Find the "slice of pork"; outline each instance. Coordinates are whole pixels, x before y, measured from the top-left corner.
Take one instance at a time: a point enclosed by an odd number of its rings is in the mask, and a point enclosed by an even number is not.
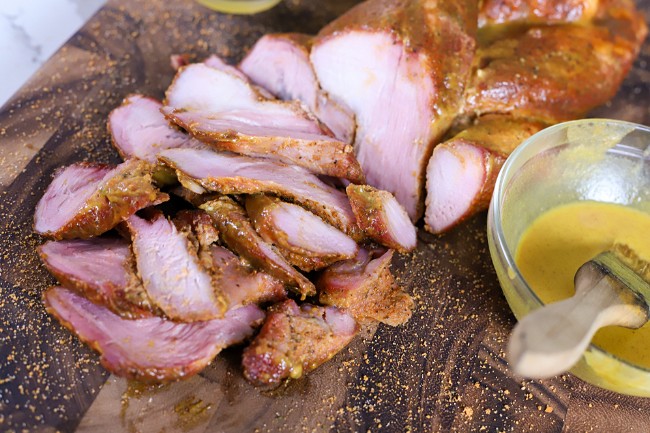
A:
[[[52,288],[45,293],[44,299],[48,312],[54,316],[66,327],[101,354],[101,364],[111,372],[119,376],[144,382],[157,383],[186,378],[203,370],[223,348],[241,342],[252,335],[255,329],[264,317],[264,312],[256,306],[252,305],[229,311],[223,319],[191,323],[177,323],[158,317],[129,320],[124,319],[108,310],[64,288]]]
[[[57,171],[54,178],[36,207],[34,221],[34,229],[37,233],[56,239],[87,238],[100,235],[111,229],[137,211],[146,207],[166,201],[169,197],[154,186],[152,180],[153,166],[146,161],[131,159],[115,167],[86,163],[77,163]]]
[[[282,100],[299,100],[334,133],[335,137],[346,143],[352,143],[356,126],[353,113],[330,98],[328,94],[322,90],[309,59],[309,55],[311,36],[294,33],[286,34],[268,34],[259,39],[238,67],[256,84],[268,90]]]
[[[468,128],[447,141],[437,146],[427,167],[427,193],[425,223],[425,228],[432,233],[440,233],[449,229],[473,215],[484,210],[489,206],[497,176],[508,155],[523,141],[545,127],[545,123],[524,119],[519,119],[506,115],[484,115]]]
[[[255,267],[260,269],[298,291],[304,297],[316,294],[314,285],[304,276],[290,265],[283,257],[279,255],[271,245],[266,243],[257,233],[251,223],[244,209],[229,197],[223,196],[215,200],[206,203],[201,206],[212,217],[220,232],[223,241],[228,247]]]
[[[282,301],[287,298],[287,293],[282,282],[266,273],[245,265],[240,258],[227,249],[213,244],[210,250],[212,265],[211,269],[218,284],[222,289],[229,303],[229,309],[240,305],[274,303]]]
[[[192,64],[180,70],[166,93],[166,102],[169,107],[178,111],[200,112],[206,115],[223,116],[230,112],[233,119],[239,118],[249,122],[268,127],[284,127],[295,132],[304,132],[314,134],[325,134],[326,132],[315,118],[301,108],[300,104],[296,102],[287,102],[267,99],[251,86],[249,82],[236,74],[202,64]]]
[[[126,221],[131,232],[137,268],[149,297],[170,319],[186,322],[201,321],[222,318],[227,308],[227,303],[220,289],[214,285],[210,274],[201,265],[195,248],[184,234],[179,232],[174,225],[161,214],[157,214],[151,222],[134,215]]]
[[[136,275],[134,259],[128,242],[118,238],[95,238],[86,240],[74,240],[50,241],[39,247],[38,252],[46,267],[64,287],[75,290],[94,303],[105,306],[115,313],[126,318],[148,317],[159,313],[144,290],[142,283]]]
[[[274,160],[303,167],[316,174],[342,178],[357,183],[365,183],[365,178],[351,146],[325,135],[292,130],[293,119],[277,119],[278,126],[266,126],[262,124],[270,118],[246,112],[231,112],[220,114],[207,114],[203,112],[192,112],[176,111],[166,106],[162,111],[172,121],[189,132],[195,137],[219,150],[235,152],[244,155]]]
[[[160,151],[171,148],[189,147],[207,149],[208,147],[189,136],[185,133],[171,126],[160,111],[162,104],[154,99],[142,95],[135,94],[127,96],[120,107],[113,110],[109,116],[108,126],[114,146],[123,158],[136,158],[145,160],[157,164],[157,156]]]
[[[319,217],[299,206],[281,201],[275,198],[261,194],[257,194],[246,198],[246,210],[256,230],[265,241],[276,246],[290,263],[305,271],[311,271],[320,269],[338,261],[354,257],[359,249],[354,240],[337,229],[326,223]]]
[[[242,363],[245,377],[256,386],[279,385],[285,378],[297,379],[330,359],[347,345],[358,332],[358,325],[352,316],[334,307],[320,307],[308,304],[298,305],[291,299],[270,308],[265,322],[259,334],[244,351]]]
[[[191,210],[181,210],[174,217],[173,222],[177,229],[179,231],[186,235],[190,241],[194,244],[195,249],[200,252],[208,252],[212,245],[219,240],[219,232],[210,216],[205,211],[198,209]]]
[[[268,160],[251,158],[232,154],[190,149],[171,149],[160,153],[161,160],[176,170],[182,185],[196,193],[201,194],[207,190],[219,192],[223,194],[243,194],[266,193],[275,194],[300,204],[352,237],[358,236],[355,218],[346,195],[332,187],[327,185],[305,169]]]
[[[278,302],[286,299],[287,294],[283,284],[278,280],[263,272],[255,270],[245,264],[232,252],[215,244],[219,238],[219,234],[212,218],[205,210],[182,210],[175,216],[174,223],[179,231],[187,235],[189,240],[194,244],[203,268],[211,274],[214,287],[220,288],[228,305],[228,309],[251,303],[261,304],[271,302]]]
[[[314,41],[310,57],[321,86],[333,98],[349,107],[356,114],[357,128],[354,147],[369,184],[392,193],[415,222],[422,214],[425,170],[434,145],[450,126],[463,101],[462,96],[471,72],[477,22],[477,2],[469,0],[452,1],[410,0],[368,0],[355,7],[324,28]]]
[[[317,283],[319,291],[319,300],[322,304],[335,306],[343,308],[360,321],[371,319],[393,326],[401,325],[407,321],[411,316],[414,303],[411,297],[397,286],[390,271],[390,266],[393,255],[393,249],[383,253],[361,249],[358,255],[354,259],[338,263],[330,267],[322,274]]]
[[[392,248],[404,253],[414,250],[417,244],[417,236],[416,229],[404,209],[397,201],[393,195],[386,191],[382,191],[368,185],[349,185],[346,189],[358,225],[368,237],[387,247]]]
[[[238,68],[227,63],[222,59],[216,55],[212,55],[204,61],[204,64],[210,67],[232,74],[249,83],[251,82],[250,78],[246,75]],[[274,95],[271,94],[268,90],[261,86],[252,85],[253,89],[262,96],[267,99],[275,99]]]

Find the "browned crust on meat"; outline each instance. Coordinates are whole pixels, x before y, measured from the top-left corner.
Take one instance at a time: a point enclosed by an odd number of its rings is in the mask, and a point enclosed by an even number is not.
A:
[[[181,184],[187,189],[192,190],[198,186],[203,189],[216,192],[227,195],[267,193],[276,194],[296,203],[302,205],[327,222],[345,233],[357,241],[363,240],[363,235],[355,223],[349,224],[341,220],[335,212],[327,206],[317,201],[309,199],[308,197],[299,197],[288,193],[281,185],[273,184],[270,182],[259,182],[249,178],[243,177],[215,178],[196,179],[183,173],[180,169],[176,169],[177,176]],[[163,158],[166,164],[174,167],[173,162]]]
[[[361,3],[322,29],[313,42],[314,46],[329,38],[341,33],[356,31],[370,32],[385,31],[392,34],[396,43],[402,43],[407,53],[420,56],[428,67],[430,76],[436,93],[432,108],[437,115],[432,121],[432,128],[430,136],[422,142],[413,145],[424,146],[424,151],[418,167],[412,167],[420,176],[419,181],[420,187],[416,194],[417,208],[413,220],[417,221],[423,213],[425,186],[424,178],[427,164],[435,145],[451,125],[464,100],[463,96],[469,84],[476,44],[476,36],[478,9],[476,1],[466,0],[457,1],[435,0],[375,0]],[[446,55],[440,53],[451,53]]]
[[[303,297],[312,296],[317,292],[314,285],[304,276],[294,269],[287,262],[286,266],[292,270],[286,269],[271,261],[260,248],[260,243],[264,242],[255,231],[244,209],[227,196],[206,203],[201,206],[213,219],[219,229],[222,239],[229,248],[254,265],[298,291]]]
[[[272,306],[268,311],[267,318],[258,335],[244,351],[243,359],[244,375],[248,381],[257,386],[276,385],[286,378],[297,379],[316,368],[333,357],[351,341],[355,334],[335,335],[324,322],[324,307],[314,307],[308,314],[304,310],[296,311],[299,307],[291,299],[282,303]]]
[[[552,123],[582,117],[590,110],[606,102],[614,96],[633,63],[647,32],[642,16],[635,10],[634,3],[628,0],[603,0],[593,20],[589,25],[566,25],[533,27],[520,34],[501,39],[479,50],[477,56],[478,69],[467,93],[465,111],[479,113],[512,113],[520,117],[536,118]]]
[[[547,127],[547,123],[530,119],[518,118],[508,115],[489,114],[476,119],[473,124],[449,140],[439,145],[434,152],[434,158],[436,152],[446,150],[455,154],[457,146],[464,145],[471,146],[479,150],[483,156],[482,163],[482,168],[484,172],[484,181],[480,191],[475,197],[465,213],[451,225],[445,228],[445,231],[454,227],[477,213],[485,210],[489,207],[498,175],[509,154],[513,151],[524,141],[536,133]],[[425,228],[428,232],[437,233],[426,223]],[[458,157],[462,160],[462,156]]]
[[[130,282],[127,288],[117,286],[109,282],[104,283],[110,290],[113,296],[109,297],[98,291],[90,284],[83,280],[76,278],[69,274],[64,273],[55,268],[50,266],[42,247],[40,246],[37,251],[47,269],[57,280],[62,286],[75,291],[89,300],[96,304],[104,306],[116,314],[127,319],[134,319],[150,317],[163,314],[153,304],[148,297],[135,273],[135,265],[132,260],[125,265],[130,276]]]
[[[392,194],[386,191],[379,190],[369,185],[349,185],[346,190],[357,224],[368,237],[391,249],[395,249],[403,253],[407,253],[412,250],[407,250],[391,236],[387,222],[384,205],[385,201],[393,198]]]
[[[85,239],[100,235],[113,228],[120,222],[140,209],[167,201],[170,196],[161,192],[154,186],[152,178],[152,165],[145,161],[133,159],[123,163],[127,165],[99,188],[86,202],[85,206],[69,221],[55,232],[44,233],[44,235],[57,240],[78,238]]]
[[[287,137],[259,137],[246,135],[233,130],[225,131],[221,133],[203,131],[196,123],[187,123],[173,113],[165,114],[167,118],[187,131],[198,140],[221,151],[227,151],[250,156],[264,156],[290,164],[301,166],[317,174],[343,178],[355,183],[365,183],[365,176],[351,146],[340,141],[320,140],[304,140]],[[284,151],[286,149],[309,149],[308,153],[314,155],[314,158],[294,158]]]
[[[338,284],[336,277],[336,270],[326,270],[316,283],[319,291],[319,300],[322,304],[334,306],[345,309],[359,321],[378,321],[393,326],[397,326],[405,323],[410,319],[414,305],[413,299],[396,284],[390,269],[392,253],[374,272],[372,277],[368,278],[360,285],[352,289],[345,284]]]
[[[169,382],[190,377],[204,369],[212,359],[204,359],[189,363],[173,367],[157,368],[145,368],[138,366],[126,366],[118,364],[116,365],[111,363],[104,357],[100,345],[95,341],[88,340],[81,337],[71,323],[64,320],[58,315],[56,309],[50,307],[46,291],[43,295],[43,300],[47,312],[58,320],[61,324],[101,355],[100,360],[101,364],[108,370],[124,378],[150,384],[156,384]],[[222,348],[215,348],[215,356]]]
[[[294,245],[289,242],[285,233],[277,230],[271,223],[273,209],[280,203],[280,199],[261,194],[257,194],[246,198],[246,209],[255,229],[262,238],[267,242],[275,246],[283,257],[290,263],[295,266],[304,271],[309,272],[322,269],[336,262],[349,258],[349,256],[338,254],[317,254]]]

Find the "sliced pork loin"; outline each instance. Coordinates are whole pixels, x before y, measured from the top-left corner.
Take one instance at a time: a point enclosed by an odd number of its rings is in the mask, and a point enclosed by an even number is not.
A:
[[[259,39],[241,63],[239,67],[254,83],[268,90],[282,100],[299,100],[319,119],[330,129],[339,140],[346,143],[352,143],[356,126],[353,112],[332,99],[322,90],[309,59],[309,55],[311,36],[295,33],[287,34],[268,34]]]
[[[235,254],[228,250],[215,244],[219,238],[219,233],[211,216],[203,210],[184,210],[177,213],[174,219],[174,223],[179,231],[187,235],[188,239],[194,244],[203,267],[211,273],[214,287],[218,287],[222,292],[229,309],[251,303],[258,304],[272,302],[278,302],[286,299],[287,294],[283,284],[278,280],[263,272],[256,270],[242,262]]]
[[[375,320],[393,326],[401,325],[407,321],[411,316],[414,303],[410,296],[398,287],[390,270],[390,266],[393,255],[393,250],[383,251],[371,251],[362,248],[354,259],[338,263],[325,270],[316,283],[319,290],[319,300],[322,304],[335,306],[343,308],[360,321]]]
[[[160,151],[171,148],[181,148],[185,147],[205,149],[209,148],[178,129],[171,126],[160,111],[162,104],[154,99],[142,95],[134,94],[125,98],[121,106],[113,110],[109,117],[108,126],[114,146],[123,158],[136,158],[148,161],[152,163],[157,163],[157,156]]]
[[[265,241],[276,246],[284,257],[293,265],[305,271],[311,271],[323,268],[335,262],[354,257],[359,249],[354,240],[337,229],[326,223],[319,217],[299,206],[281,201],[275,198],[261,194],[257,194],[246,198],[246,210],[256,230]]]
[[[259,334],[244,351],[243,358],[244,375],[252,383],[257,386],[279,385],[286,378],[296,379],[313,370],[331,358],[348,344],[358,331],[358,326],[353,317],[335,307],[322,307],[306,304],[299,306],[291,299],[270,308],[265,322]]]
[[[227,249],[214,244],[210,249],[210,253],[212,262],[211,269],[219,286],[223,291],[230,308],[241,305],[246,305],[251,303],[260,304],[279,302],[287,298],[287,293],[282,283],[277,279],[264,272],[254,269],[250,265],[246,265],[240,258]]]
[[[184,233],[194,245],[195,249],[200,253],[209,251],[210,247],[219,240],[219,232],[210,216],[205,211],[198,209],[180,210],[174,217],[173,222],[179,232]]]
[[[169,106],[162,109],[165,116],[200,140],[219,149],[257,157],[265,157],[305,167],[319,174],[345,178],[355,182],[364,182],[364,176],[350,146],[330,136],[313,117],[304,111],[297,102],[284,102],[266,99],[241,78],[225,71],[200,64],[194,64],[183,69],[177,76],[167,92],[167,102]]]
[[[95,238],[86,240],[68,240],[48,242],[38,248],[39,254],[47,268],[64,287],[75,290],[94,303],[105,306],[115,313],[126,318],[150,317],[160,313],[144,290],[142,283],[136,275],[134,259],[128,242],[119,238]]]
[[[192,323],[178,323],[157,317],[129,320],[124,319],[108,310],[64,288],[52,288],[45,293],[44,299],[48,312],[54,316],[66,327],[101,354],[101,364],[115,375],[148,383],[157,383],[186,378],[203,370],[223,348],[241,342],[252,335],[255,329],[264,317],[264,312],[256,306],[252,305],[229,311],[223,319]]]
[[[647,33],[647,28],[642,15],[637,12],[633,0],[601,0],[593,21],[586,25],[565,25],[532,27],[522,33],[500,39],[477,51],[478,68],[467,91],[465,110],[472,113],[511,113],[519,117],[535,118],[550,122],[555,122],[582,117],[589,111],[613,98],[630,68]]]
[[[327,185],[305,169],[268,160],[251,158],[232,154],[190,149],[171,149],[161,153],[160,157],[163,162],[176,170],[182,185],[200,195],[208,190],[225,194],[244,194],[267,193],[275,194],[295,202],[307,208],[331,224],[353,237],[358,235],[355,218],[346,195],[332,187]]]
[[[526,119],[520,119],[506,115],[485,115],[476,120],[475,123],[449,140],[437,146],[434,151],[427,170],[427,195],[425,221],[425,228],[432,233],[439,233],[449,229],[473,215],[484,210],[489,206],[497,176],[508,155],[521,143],[526,139],[547,126],[545,123]]]
[[[280,101],[267,99],[262,95],[245,79],[241,75],[202,64],[192,64],[180,70],[166,93],[166,101],[171,110],[193,112],[204,115],[208,119],[212,117],[252,124],[261,127],[280,129],[288,131],[327,135],[328,131],[311,115],[303,110],[297,101]]]
[[[158,212],[150,222],[135,215],[126,220],[131,233],[137,268],[149,297],[169,319],[186,322],[201,321],[222,318],[227,308],[227,303],[220,288],[215,285],[210,274],[201,264],[198,258],[196,249],[184,234],[178,231],[174,224]]]
[[[223,196],[200,206],[213,218],[220,232],[222,240],[228,247],[255,267],[260,269],[298,291],[304,297],[316,294],[314,285],[304,276],[290,265],[271,245],[265,242],[257,233],[249,220],[245,210],[229,197]]]
[[[352,9],[323,29],[314,41],[310,57],[321,86],[333,98],[349,107],[356,114],[357,127],[354,147],[369,184],[383,190],[393,193],[414,222],[420,217],[423,209],[424,174],[433,146],[451,125],[463,101],[462,96],[470,75],[475,43],[475,34],[477,22],[477,2],[469,0],[452,1],[410,0],[368,0]]]
[[[236,76],[248,83],[252,85],[253,89],[263,97],[267,99],[275,99],[275,96],[262,86],[253,85],[249,77],[243,73],[240,69],[227,63],[222,59],[216,55],[212,55],[206,59],[203,63],[208,66],[231,74]]]
[[[59,170],[55,173],[55,177],[36,206],[34,228],[37,233],[56,239],[87,238],[100,235],[111,229],[137,211],[146,207],[166,201],[169,197],[160,191],[153,185],[152,176],[153,166],[146,161],[130,159],[116,167],[86,163],[77,163]]]
[[[306,168],[313,173],[345,179],[357,183],[365,183],[365,178],[351,146],[326,136],[302,132],[295,132],[287,129],[255,125],[254,120],[241,118],[237,114],[229,113],[222,115],[206,117],[205,113],[187,112],[178,112],[166,107],[163,111],[170,120],[188,131],[203,142],[211,144],[214,148],[260,158],[266,158]]]
[[[385,246],[395,249],[405,253],[414,250],[417,244],[417,236],[416,229],[404,209],[397,201],[393,195],[386,191],[382,191],[368,185],[349,185],[346,189],[357,223],[363,232],[370,238]]]

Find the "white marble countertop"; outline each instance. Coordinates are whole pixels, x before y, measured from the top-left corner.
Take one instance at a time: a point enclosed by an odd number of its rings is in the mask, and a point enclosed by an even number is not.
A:
[[[104,4],[106,0],[0,0],[0,55],[6,62],[0,70],[0,107],[4,104],[55,51],[71,36]]]

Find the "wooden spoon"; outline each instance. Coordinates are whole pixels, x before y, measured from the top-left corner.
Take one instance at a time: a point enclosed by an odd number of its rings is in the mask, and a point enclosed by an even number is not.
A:
[[[551,377],[569,370],[579,359],[597,330],[606,326],[616,325],[631,328],[639,328],[648,321],[650,314],[650,264],[641,260],[629,247],[617,245],[610,251],[599,255],[579,268],[574,279],[576,291],[574,296],[563,301],[547,305],[524,317],[515,327],[509,339],[508,352],[508,360],[515,373],[530,378],[544,378]]]

